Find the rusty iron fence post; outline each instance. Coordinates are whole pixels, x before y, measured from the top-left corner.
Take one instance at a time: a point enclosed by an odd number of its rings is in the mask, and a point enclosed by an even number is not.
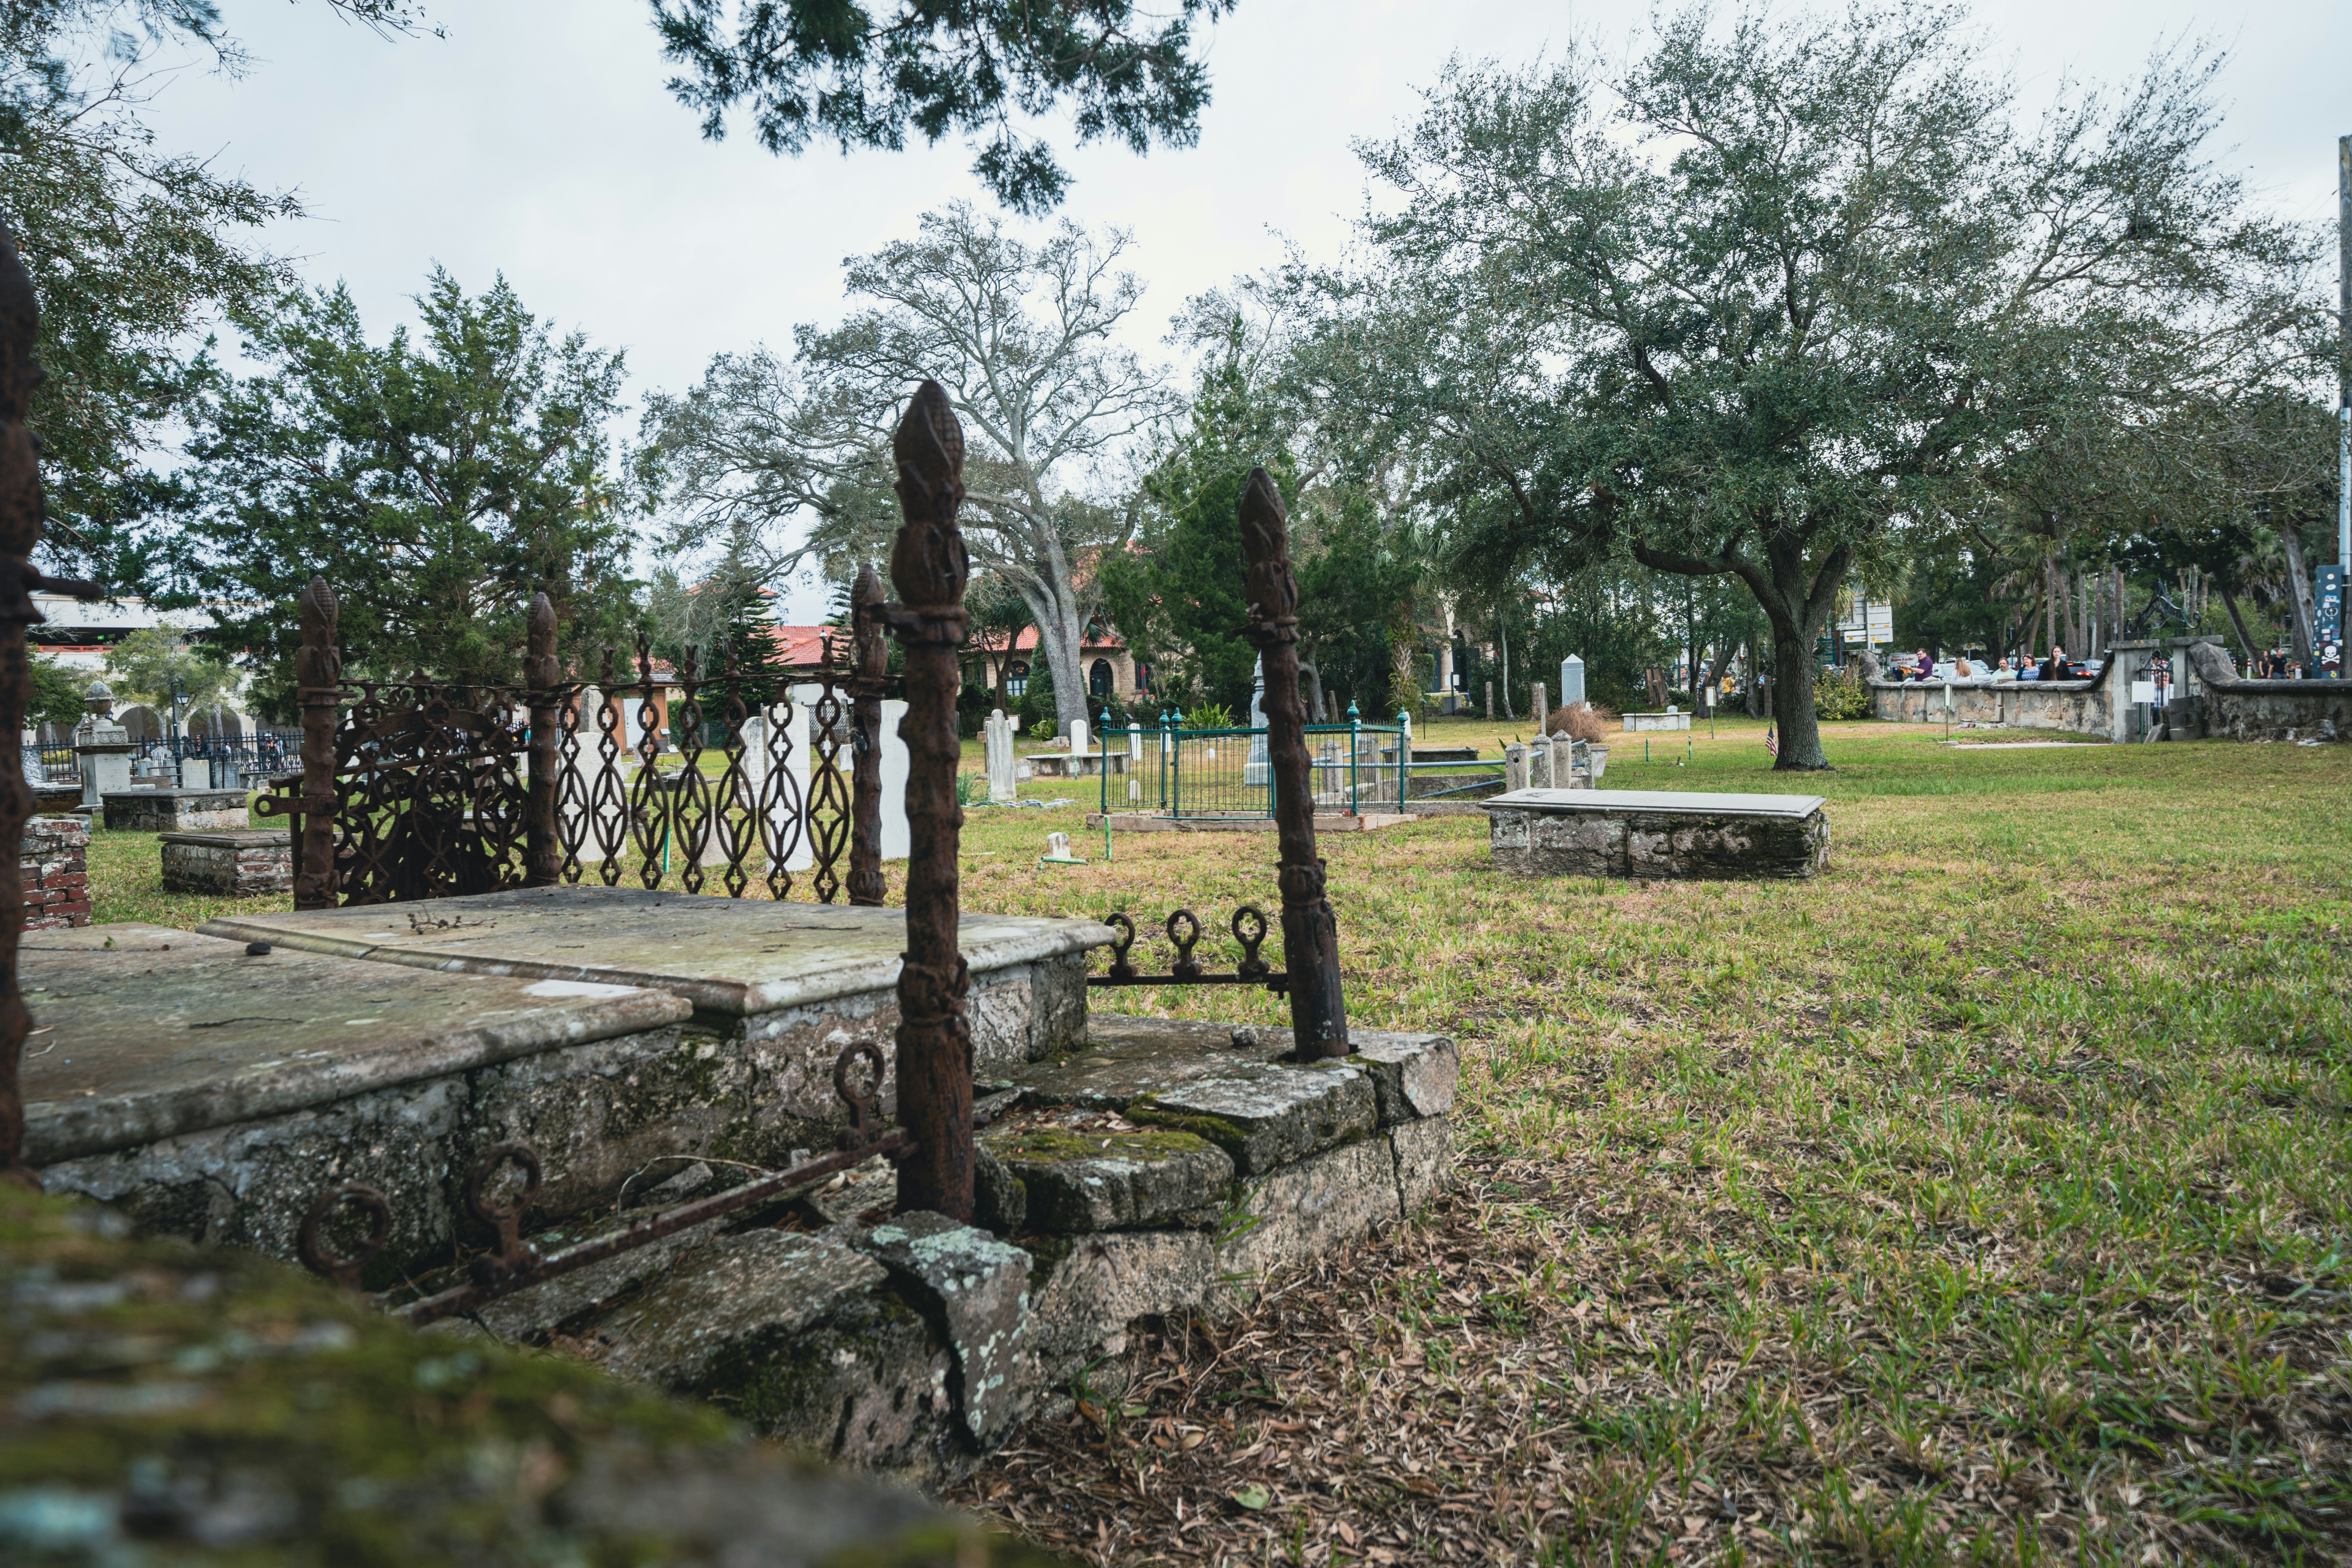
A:
[[[298,910],[334,908],[339,901],[340,878],[335,860],[335,750],[341,661],[335,646],[340,604],[322,576],[314,576],[298,599],[302,646],[297,667],[298,695],[302,715],[300,815],[297,818],[295,906]]]
[[[1327,898],[1325,864],[1317,853],[1311,761],[1307,748],[1297,646],[1297,591],[1289,554],[1285,507],[1265,468],[1253,468],[1238,508],[1245,562],[1246,635],[1262,655],[1268,745],[1279,847],[1283,942],[1297,1053],[1302,1058],[1345,1057],[1349,1049],[1334,915]]]
[[[847,893],[852,905],[880,906],[887,890],[881,867],[882,763],[881,698],[887,679],[887,631],[878,614],[885,598],[880,581],[871,563],[862,566],[852,589],[852,676],[847,683],[852,698],[853,784],[851,837]]]
[[[560,879],[564,856],[558,828],[559,754],[563,694],[558,690],[561,670],[557,649],[557,616],[548,595],[543,592],[534,594],[527,615],[528,649],[524,673],[530,726],[525,816],[525,887],[554,886]]]
[[[972,1051],[966,1002],[970,974],[958,945],[960,808],[954,788],[961,751],[955,707],[961,683],[959,652],[969,625],[962,600],[969,574],[969,556],[955,517],[962,497],[963,435],[940,384],[928,379],[917,389],[896,432],[897,490],[906,520],[894,539],[890,573],[901,602],[880,607],[880,615],[904,647],[908,711],[901,724],[911,763],[906,795],[910,837],[906,900],[907,948],[898,984],[898,1079],[899,1124],[920,1146],[899,1170],[900,1210],[928,1210],[970,1224],[974,1209]]]

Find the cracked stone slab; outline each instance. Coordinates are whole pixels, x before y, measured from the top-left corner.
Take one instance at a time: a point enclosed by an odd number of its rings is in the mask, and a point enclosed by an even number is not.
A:
[[[985,1445],[1008,1429],[1025,1410],[1033,1391],[1025,1376],[1031,1255],[984,1232],[933,1213],[919,1211],[900,1215],[849,1239],[855,1247],[921,1291],[941,1314],[957,1365],[964,1419],[972,1436]]]
[[[24,1064],[27,1160],[37,1166],[326,1106],[353,1097],[567,1047],[676,1026],[689,1015],[684,1004],[663,992],[614,984],[552,987],[520,978],[415,973],[300,952],[250,952],[245,944],[134,923],[38,932],[24,943],[23,988],[40,1032]]]
[[[1043,1383],[1059,1384],[1086,1362],[1126,1351],[1128,1326],[1139,1318],[1174,1316],[1211,1303],[1217,1281],[1215,1247],[1207,1232],[1181,1230],[1119,1232],[1080,1237],[1054,1266],[1037,1293],[1031,1328]]]
[[[1371,1132],[1378,1123],[1378,1102],[1372,1079],[1343,1058],[1312,1064],[1235,1064],[1225,1075],[1181,1084],[1132,1102],[1124,1112],[1132,1120],[1192,1131],[1223,1147],[1242,1176],[1260,1175],[1316,1152]]]
[[[686,1392],[698,1387],[719,1358],[740,1352],[754,1340],[781,1342],[823,1320],[843,1303],[884,1285],[888,1272],[875,1260],[829,1237],[768,1229],[723,1237],[683,1258],[677,1269],[651,1291],[615,1311],[602,1326],[605,1368],[618,1375]]]
[[[686,1255],[711,1242],[736,1215],[723,1215],[485,1304],[472,1314],[482,1328],[508,1343],[531,1342],[569,1321],[603,1307],[667,1270]],[[607,1229],[625,1227],[656,1211],[641,1210],[614,1217],[605,1225],[537,1235],[532,1238],[543,1254],[572,1246]]]
[[[644,986],[684,997],[705,1014],[738,1017],[893,988],[906,943],[904,910],[728,899],[643,889],[564,886],[387,905],[221,917],[199,929],[209,934],[422,969]],[[974,976],[1077,953],[1114,942],[1117,933],[1091,921],[966,913],[959,920],[958,944]]]
[[[1024,1225],[1033,1230],[1066,1234],[1124,1230],[1170,1225],[1197,1227],[1211,1225],[1236,1174],[1233,1160],[1222,1149],[1193,1133],[1179,1131],[1093,1132],[1047,1126],[1009,1130],[984,1139],[986,1146],[1024,1190]]]
[[[1459,1053],[1454,1042],[1447,1037],[1363,1029],[1350,1026],[1349,1065],[1370,1074],[1376,1089],[1381,1125],[1392,1126],[1419,1118],[1447,1115],[1453,1107],[1459,1078]],[[1295,1048],[1290,1029],[1265,1026],[1244,1026],[1232,1030],[1236,1042],[1246,1047],[1269,1050],[1285,1058]]]
[[[1288,1048],[1286,1040],[1278,1045],[1255,1040],[1238,1044],[1233,1026],[1167,1020],[1115,1017],[1089,1019],[1087,1050],[1015,1070],[1005,1080],[1024,1089],[1027,1104],[1124,1110],[1138,1100],[1185,1082],[1229,1074],[1236,1068],[1261,1065]]]

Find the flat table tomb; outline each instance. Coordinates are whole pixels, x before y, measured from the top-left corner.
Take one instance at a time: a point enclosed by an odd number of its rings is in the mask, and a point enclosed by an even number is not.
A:
[[[1525,875],[1563,875],[1643,879],[1725,879],[1810,878],[1827,867],[1830,834],[1822,796],[1596,790],[1528,789],[1507,793],[1480,803],[1489,816],[1491,861],[1499,868]]]

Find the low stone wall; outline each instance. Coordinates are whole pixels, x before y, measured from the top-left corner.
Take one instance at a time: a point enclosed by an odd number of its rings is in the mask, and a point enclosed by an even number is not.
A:
[[[25,931],[33,931],[88,926],[93,920],[86,860],[90,829],[86,819],[68,816],[35,816],[26,823],[20,858],[20,878],[25,906]]]
[[[165,890],[239,897],[291,892],[294,883],[291,833],[283,829],[211,833],[167,833],[162,837],[160,849],[162,885]]]
[[[2116,737],[2116,706],[2112,699],[2111,678],[2116,667],[2112,660],[2091,680],[1999,682],[1981,677],[1949,681],[1950,721],[1955,726],[2010,728]],[[1901,682],[1871,678],[1868,681],[1874,718],[1888,721],[1941,724],[1946,721],[1946,682]]]
[[[1332,1062],[1289,1063],[1287,1030],[1097,1016],[1086,1049],[982,1086],[1003,1109],[980,1144],[981,1224],[968,1228],[929,1215],[894,1215],[895,1177],[882,1162],[771,1211],[740,1216],[491,1303],[478,1321],[501,1339],[574,1350],[613,1371],[673,1391],[717,1399],[756,1429],[807,1451],[933,1484],[962,1472],[1035,1409],[1066,1404],[1073,1376],[1115,1391],[1133,1326],[1195,1311],[1221,1313],[1251,1298],[1269,1274],[1412,1216],[1450,1175],[1457,1053],[1444,1037],[1356,1031],[1356,1055]],[[692,1168],[663,1197],[673,1202],[730,1183]],[[541,1238],[543,1247],[590,1234],[576,1230]]]
[[[2352,680],[2240,679],[2231,657],[2217,642],[2200,639],[2187,650],[2201,686],[2202,728],[2206,736],[2243,741],[2352,740]]]
[[[2121,644],[2088,681],[1996,681],[1981,677],[1949,681],[1950,721],[1954,726],[2051,731],[2102,736],[2112,741],[2213,739],[2287,741],[2352,739],[2352,681],[2242,679],[2217,638],[2200,637],[2168,642]],[[1940,724],[1946,721],[1946,681],[1896,682],[1873,675],[1868,679],[1874,717],[1884,721]],[[2128,684],[2147,676],[2149,658],[2160,647],[2169,654],[2175,682],[2163,710],[2135,705]]]

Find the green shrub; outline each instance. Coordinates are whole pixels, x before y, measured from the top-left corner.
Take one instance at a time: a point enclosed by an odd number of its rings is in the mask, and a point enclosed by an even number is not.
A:
[[[1029,732],[1034,740],[1042,742],[1053,740],[1056,733],[1056,722],[1049,718],[1038,721],[1030,729]]]
[[[1871,718],[1873,710],[1870,693],[1855,667],[1822,670],[1816,677],[1813,700],[1817,718],[1821,720],[1856,720]]]
[[[1193,707],[1184,716],[1184,727],[1196,730],[1213,729],[1229,729],[1234,727],[1234,718],[1232,709],[1225,704],[1202,702]]]

